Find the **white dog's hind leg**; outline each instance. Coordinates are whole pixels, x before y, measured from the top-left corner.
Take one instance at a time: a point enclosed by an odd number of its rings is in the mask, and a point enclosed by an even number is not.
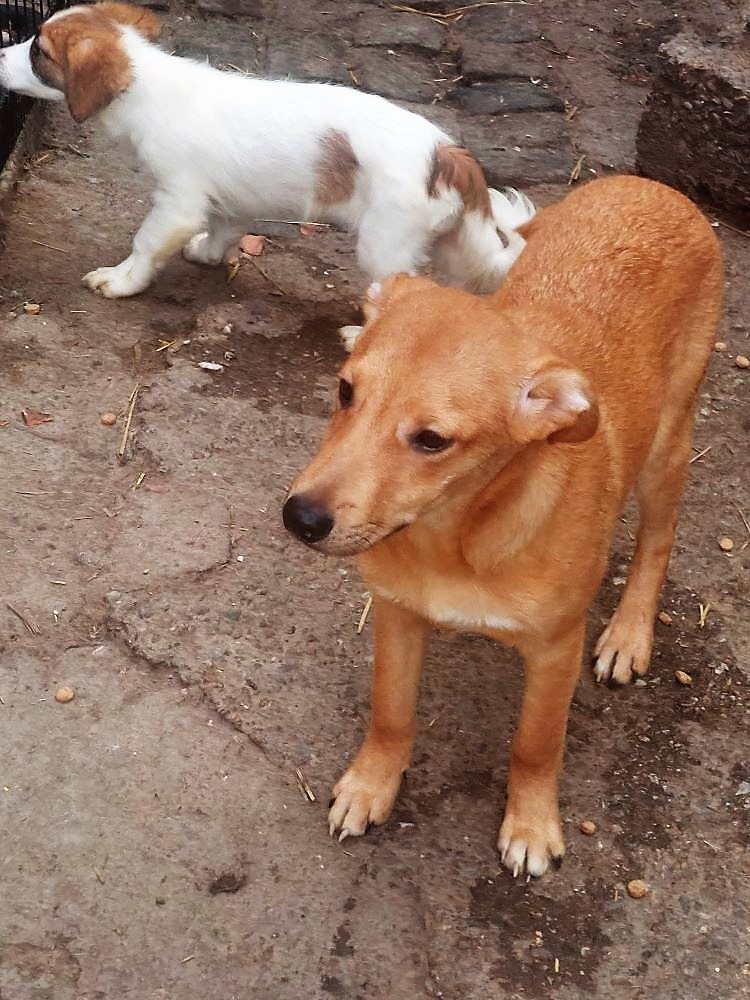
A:
[[[82,280],[86,286],[108,298],[126,297],[137,294],[146,288],[166,262],[185,242],[191,236],[205,224],[205,215],[202,205],[191,205],[191,197],[176,197],[157,192],[152,209],[135,235],[131,255],[115,267],[101,267],[86,274]]]
[[[213,266],[222,264],[230,251],[236,247],[246,230],[235,221],[224,219],[211,219],[209,231],[197,233],[182,248],[183,255],[188,261]]]
[[[396,273],[416,274],[426,263],[431,232],[429,220],[423,219],[395,204],[378,202],[369,205],[361,220],[358,233],[357,252],[358,263],[371,281],[378,281]]]

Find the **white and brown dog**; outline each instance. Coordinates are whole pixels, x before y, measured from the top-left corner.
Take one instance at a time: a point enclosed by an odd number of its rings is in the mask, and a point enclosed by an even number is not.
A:
[[[188,261],[219,265],[253,220],[268,216],[326,222],[356,232],[358,262],[371,281],[399,272],[416,272],[429,262],[439,281],[484,293],[496,289],[525,244],[515,230],[534,215],[533,205],[519,192],[490,190],[475,159],[432,123],[377,96],[338,86],[255,79],[217,70],[207,64],[171,56],[153,44],[161,27],[150,11],[120,3],[100,3],[90,7],[76,6],[51,17],[31,40],[0,52],[0,86],[38,98],[65,101],[77,122],[98,114],[111,133],[129,141],[158,184],[153,206],[134,239],[131,255],[116,267],[101,267],[84,276],[85,285],[111,298],[134,295],[145,289],[170,256],[181,247]]]

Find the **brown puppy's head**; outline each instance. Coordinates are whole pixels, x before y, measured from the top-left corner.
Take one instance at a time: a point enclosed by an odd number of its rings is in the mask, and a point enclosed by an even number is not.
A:
[[[43,23],[36,36],[28,42],[6,49],[0,62],[0,82],[9,89],[47,99],[64,97],[75,120],[82,121],[104,108],[132,83],[132,66],[123,46],[122,27],[133,28],[150,41],[157,39],[160,29],[159,22],[151,12],[125,3],[106,2],[89,6],[76,6],[55,15]]]
[[[388,280],[367,302],[366,324],[340,374],[338,403],[319,453],[294,484],[284,508],[285,526],[308,544],[331,554],[355,554],[424,517],[433,517],[452,504],[466,505],[523,448],[535,442],[582,441],[594,435],[598,420],[596,403],[584,374],[535,348],[522,320],[494,311],[488,301],[437,286],[426,279],[400,276]]]

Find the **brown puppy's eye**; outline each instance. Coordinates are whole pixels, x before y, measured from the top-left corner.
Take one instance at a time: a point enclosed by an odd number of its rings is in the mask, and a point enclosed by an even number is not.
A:
[[[410,443],[415,450],[426,453],[435,453],[443,451],[450,447],[453,443],[452,439],[446,438],[432,430],[427,429],[413,435],[410,440]]]
[[[339,382],[339,400],[341,407],[345,409],[349,407],[353,401],[354,395],[354,389],[352,383],[345,379],[341,378]]]

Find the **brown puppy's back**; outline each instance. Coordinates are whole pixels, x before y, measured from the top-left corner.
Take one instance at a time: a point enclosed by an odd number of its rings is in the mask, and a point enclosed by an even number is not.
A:
[[[589,377],[616,431],[626,420],[644,445],[652,438],[667,397],[694,394],[711,351],[723,294],[721,254],[716,236],[706,219],[688,199],[669,187],[637,177],[625,176],[592,181],[556,204],[542,211],[524,228],[528,243],[500,291],[490,299],[498,309],[532,315],[523,320],[526,330],[537,316],[546,328],[533,331],[554,351],[581,368]]]
[[[530,241],[501,289],[490,299],[500,307],[534,302],[548,306],[554,303],[597,317],[603,330],[610,324],[620,327],[632,309],[634,326],[639,316],[643,292],[658,293],[649,301],[648,322],[662,322],[693,300],[705,282],[721,293],[720,251],[714,231],[697,207],[680,193],[660,183],[632,176],[620,176],[590,182],[540,213],[519,231]],[[661,321],[654,312],[655,301],[661,302]]]

